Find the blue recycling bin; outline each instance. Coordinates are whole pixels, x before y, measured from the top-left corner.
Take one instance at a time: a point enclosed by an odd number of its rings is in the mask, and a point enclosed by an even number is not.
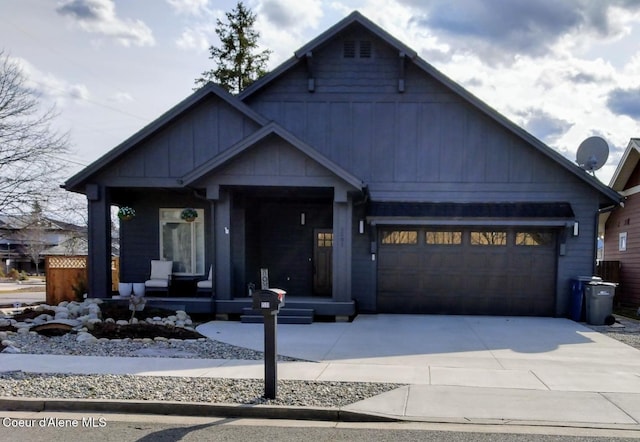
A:
[[[591,276],[579,276],[571,279],[570,314],[570,319],[571,319],[577,322],[584,322],[586,318],[585,286],[589,283],[594,282],[602,282],[601,277]]]

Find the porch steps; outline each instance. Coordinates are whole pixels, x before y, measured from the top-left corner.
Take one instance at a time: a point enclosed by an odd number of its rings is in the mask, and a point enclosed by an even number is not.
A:
[[[278,314],[278,323],[283,324],[312,324],[314,316],[314,309],[291,308],[283,307]],[[261,311],[250,308],[243,308],[243,312],[240,317],[241,323],[263,323],[264,321],[263,315]]]

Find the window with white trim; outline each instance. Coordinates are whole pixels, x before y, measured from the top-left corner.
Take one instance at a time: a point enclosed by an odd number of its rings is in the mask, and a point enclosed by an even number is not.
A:
[[[194,221],[190,222],[181,219],[182,208],[160,208],[160,257],[165,260],[172,260],[174,264],[173,270],[174,274],[193,275],[200,275],[205,273],[204,231],[204,210],[196,209],[198,216]]]
[[[623,232],[619,233],[619,251],[626,251],[627,247],[627,232]]]

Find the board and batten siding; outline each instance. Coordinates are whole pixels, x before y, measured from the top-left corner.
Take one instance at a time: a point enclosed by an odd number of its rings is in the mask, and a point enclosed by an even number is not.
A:
[[[101,180],[108,181],[111,186],[150,187],[158,185],[176,185],[176,179],[185,175],[257,130],[260,126],[216,96],[208,96],[186,113],[181,115],[149,136],[108,166],[100,175]]]
[[[268,119],[276,121],[336,163],[365,182],[372,200],[385,201],[484,202],[570,202],[580,227],[579,237],[566,236],[566,254],[558,257],[556,314],[565,315],[569,307],[569,290],[571,278],[593,271],[595,215],[600,198],[596,191],[531,145],[466,101],[406,59],[405,66],[405,91],[398,93],[399,59],[397,51],[371,36],[353,32],[344,38],[373,40],[374,56],[371,60],[343,59],[340,38],[313,53],[315,89],[312,93],[307,90],[308,73],[302,64],[286,73],[268,88],[249,97],[248,104]],[[354,234],[353,295],[362,307],[375,309],[375,267],[369,252],[369,240]]]
[[[122,245],[120,251],[120,281],[125,282],[143,282],[149,278],[151,260],[160,258],[160,231],[159,208],[178,208],[192,207],[204,210],[204,220],[199,221],[208,223],[211,218],[210,204],[199,198],[195,198],[192,193],[162,192],[153,192],[153,198],[147,190],[126,189],[118,196],[118,200],[129,206],[134,207],[136,211],[136,217],[129,221],[120,222],[120,241]],[[207,233],[205,237],[205,267],[207,271],[213,260],[213,237]]]

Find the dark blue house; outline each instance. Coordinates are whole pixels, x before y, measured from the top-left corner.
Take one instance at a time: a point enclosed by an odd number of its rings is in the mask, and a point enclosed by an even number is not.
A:
[[[249,305],[248,286],[260,284],[260,268],[269,268],[270,285],[287,290],[287,305],[309,307],[317,315],[344,317],[359,312],[562,316],[568,313],[570,278],[593,273],[598,210],[618,204],[619,195],[440,73],[409,48],[356,11],[298,50],[289,60],[235,97],[209,83],[65,183],[66,189],[86,194],[89,208],[90,296],[110,297],[110,206],[132,206],[138,215],[121,226],[121,281],[143,281],[149,277],[151,259],[173,260],[176,279],[205,278],[212,268],[215,311],[233,316]],[[200,215],[192,224],[179,219],[182,208],[195,207]],[[184,288],[185,303],[193,293]]]

